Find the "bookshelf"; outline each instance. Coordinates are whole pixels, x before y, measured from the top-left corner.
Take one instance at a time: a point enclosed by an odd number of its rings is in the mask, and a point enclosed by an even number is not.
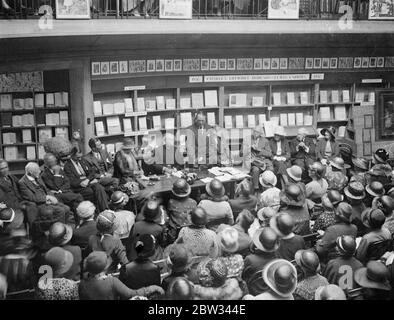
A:
[[[22,173],[26,162],[33,161],[39,162],[43,159],[44,153],[43,143],[49,138],[57,136],[62,136],[69,139],[71,132],[71,120],[69,92],[68,86],[60,86],[58,91],[41,91],[9,92],[0,94],[0,118],[1,156],[8,161],[11,173],[18,174]]]

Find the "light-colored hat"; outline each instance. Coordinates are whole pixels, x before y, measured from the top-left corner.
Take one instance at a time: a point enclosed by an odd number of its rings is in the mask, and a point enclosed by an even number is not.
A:
[[[223,251],[226,252],[233,253],[238,251],[239,245],[238,241],[239,235],[236,229],[230,226],[229,226],[220,231],[218,235],[219,243]]]
[[[78,216],[82,219],[86,219],[91,217],[94,216],[95,210],[96,209],[94,205],[91,201],[82,201],[78,206],[76,209],[76,212]]]
[[[302,171],[301,167],[297,166],[298,165],[294,165],[291,167],[286,169],[287,174],[288,174],[293,180],[298,182],[302,180]]]
[[[315,300],[347,300],[346,295],[342,289],[338,286],[333,284],[329,284],[329,285],[319,287],[316,291],[315,294]]]
[[[264,281],[270,289],[280,296],[286,298],[291,297],[292,293],[296,290],[297,284],[297,271],[294,265],[288,261],[283,259],[276,259],[266,264],[263,270],[263,277]]]
[[[264,187],[268,188],[276,186],[277,182],[277,178],[275,174],[271,171],[269,170],[267,170],[260,174],[259,179],[260,184]]]
[[[274,131],[274,135],[278,135],[283,137],[287,134],[285,134],[285,130],[283,126],[277,126]]]

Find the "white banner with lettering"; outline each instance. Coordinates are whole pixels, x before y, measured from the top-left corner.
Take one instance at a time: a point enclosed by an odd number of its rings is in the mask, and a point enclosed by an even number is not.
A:
[[[310,80],[310,74],[266,74],[262,75],[220,75],[204,76],[204,82],[226,82],[259,81],[291,81],[306,80]]]

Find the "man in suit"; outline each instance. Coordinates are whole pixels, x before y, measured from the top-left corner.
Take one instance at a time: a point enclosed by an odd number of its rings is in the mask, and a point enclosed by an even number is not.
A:
[[[82,154],[77,148],[73,148],[71,152],[71,156],[69,160],[67,160],[64,166],[64,171],[70,182],[71,188],[73,192],[81,194],[85,200],[93,200],[100,213],[108,208],[108,197],[106,192],[104,188],[95,177],[95,172],[89,168],[89,167],[86,163],[82,158]]]
[[[33,203],[28,201],[23,200],[19,190],[18,181],[19,179],[13,175],[9,174],[9,170],[8,163],[4,159],[0,159],[0,202],[3,202],[6,206],[15,210],[24,212],[30,227],[36,218],[38,214],[38,210],[37,206]]]
[[[113,177],[113,166],[112,161],[106,150],[102,146],[101,141],[95,137],[90,139],[88,143],[91,150],[89,153],[84,156],[85,162],[89,165],[90,169],[95,173],[95,177],[99,182],[103,186],[107,192],[111,193],[117,189],[119,185],[119,179]]]
[[[285,138],[285,131],[283,127],[279,126],[275,129],[273,140],[270,141],[270,146],[272,153],[272,158],[274,170],[275,174],[286,175],[286,170],[290,165],[289,161],[290,159],[290,148],[288,143]]]
[[[40,177],[41,172],[38,164],[33,162],[29,162],[25,168],[25,175],[20,179],[18,183],[21,195],[23,199],[35,203],[39,208],[42,206],[51,206],[53,210],[54,217],[59,221],[70,225],[74,225],[75,223],[73,215],[70,211],[70,208],[64,204],[58,201],[58,199],[49,191]]]
[[[309,165],[312,165],[315,160],[316,156],[315,151],[315,145],[311,138],[307,137],[307,133],[308,133],[306,129],[301,127],[298,131],[296,138],[290,142],[290,148],[291,156],[293,160],[293,164],[299,166],[305,173],[305,168],[309,168]]]
[[[47,187],[54,195],[57,199],[69,206],[75,211],[79,203],[83,201],[82,195],[72,192],[69,180],[65,175],[63,169],[58,165],[56,157],[50,153],[46,153],[44,157],[44,169],[42,173],[41,172],[41,177]]]

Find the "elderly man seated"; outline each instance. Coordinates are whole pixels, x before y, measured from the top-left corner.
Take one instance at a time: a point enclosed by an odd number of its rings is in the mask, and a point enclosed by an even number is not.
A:
[[[38,164],[33,162],[29,162],[25,168],[25,175],[20,179],[18,183],[21,195],[23,199],[32,202],[36,204],[39,208],[43,206],[48,206],[52,207],[54,215],[58,221],[72,225],[75,224],[73,215],[70,211],[69,207],[62,203],[49,191],[40,177],[41,172]]]

